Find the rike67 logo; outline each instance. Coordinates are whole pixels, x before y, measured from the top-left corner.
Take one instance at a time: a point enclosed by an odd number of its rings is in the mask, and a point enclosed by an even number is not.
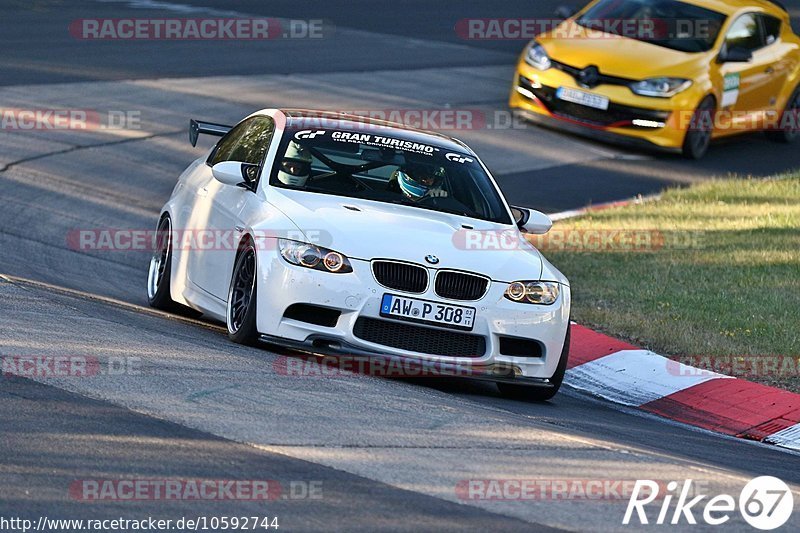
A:
[[[637,480],[630,498],[622,523],[627,526],[637,519],[640,524],[698,524],[698,516],[703,523],[714,526],[722,525],[730,521],[737,511],[751,527],[761,530],[773,530],[785,524],[789,519],[793,511],[793,496],[789,487],[780,479],[769,476],[760,476],[749,481],[738,496],[738,502],[732,495],[722,494],[711,497],[707,495],[693,493],[692,480],[685,480],[681,487],[675,480],[666,484],[666,494],[658,494],[663,485],[651,480]],[[646,507],[657,500],[661,503],[651,507],[649,516]],[[657,508],[657,517],[652,515]],[[675,506],[671,508],[674,500]]]

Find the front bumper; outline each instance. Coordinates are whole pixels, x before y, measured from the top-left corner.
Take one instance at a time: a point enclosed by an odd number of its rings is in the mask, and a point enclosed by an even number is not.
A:
[[[569,319],[571,294],[568,286],[563,286],[557,302],[547,307],[511,302],[503,297],[507,283],[492,282],[489,291],[479,300],[470,302],[447,300],[437,296],[431,287],[423,294],[404,294],[410,297],[475,308],[476,316],[472,331],[463,333],[452,329],[395,320],[379,316],[381,300],[384,293],[404,295],[401,291],[387,289],[378,284],[373,275],[370,262],[351,259],[353,273],[334,274],[289,265],[272,246],[261,246],[258,253],[257,328],[263,340],[296,349],[325,354],[395,357],[479,370],[471,377],[500,381],[525,381],[533,385],[550,386],[546,380],[554,375],[561,355]],[[359,319],[367,319],[373,324],[388,324],[391,331],[399,323],[404,329],[410,326],[426,336],[440,339],[448,336],[465,334],[483,338],[484,353],[465,357],[429,354],[365,340],[354,333]],[[284,316],[287,309],[294,304],[310,304],[340,313],[337,319],[326,326]],[[531,356],[505,355],[501,349],[501,337],[536,341],[540,349]]]
[[[384,377],[406,378],[411,377],[432,377],[465,378],[486,381],[519,384],[545,389],[556,386],[547,378],[524,376],[518,366],[495,363],[479,365],[473,363],[466,365],[449,361],[445,364],[430,364],[420,363],[420,358],[409,354],[399,355],[391,355],[384,352],[369,350],[349,345],[340,341],[330,341],[325,334],[311,336],[305,341],[297,341],[262,334],[259,339],[263,342],[274,344],[318,358],[330,356],[335,358],[341,356],[345,358],[343,362],[334,361],[334,367],[361,367],[374,374]],[[383,362],[376,367],[374,363],[377,358]]]
[[[526,118],[538,123],[605,141],[664,151],[677,152],[682,149],[686,133],[686,121],[700,100],[691,91],[666,99],[637,96],[628,87],[603,85],[590,89],[581,88],[572,76],[555,68],[545,71],[538,71],[522,61],[519,65],[512,84],[509,100],[510,107]],[[561,87],[572,88],[597,94],[609,98],[610,104],[608,111],[599,110],[559,100],[555,97],[556,90]]]

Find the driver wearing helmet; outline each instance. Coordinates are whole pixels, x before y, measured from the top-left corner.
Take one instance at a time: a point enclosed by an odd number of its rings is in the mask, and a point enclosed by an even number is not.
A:
[[[312,159],[311,155],[306,148],[293,141],[289,144],[281,162],[277,177],[280,182],[286,185],[301,187],[305,185],[310,176]]]
[[[410,164],[402,168],[398,168],[393,174],[389,184],[389,189],[401,192],[404,196],[413,201],[419,201],[428,197],[442,197],[447,196],[447,193],[442,187],[445,175],[445,170],[441,167],[436,167],[425,165],[416,165]]]

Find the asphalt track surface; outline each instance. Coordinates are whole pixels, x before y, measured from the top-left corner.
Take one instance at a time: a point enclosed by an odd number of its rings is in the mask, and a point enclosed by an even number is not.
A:
[[[147,311],[144,287],[148,254],[140,251],[79,251],[68,237],[77,229],[110,228],[151,229],[181,170],[203,150],[187,144],[185,128],[188,116],[231,123],[256,108],[285,105],[344,109],[471,108],[491,113],[502,109],[519,42],[466,43],[451,34],[456,19],[471,17],[548,16],[554,3],[411,2],[400,8],[363,2],[305,4],[238,2],[236,11],[269,16],[326,19],[335,23],[335,36],[322,41],[280,40],[262,43],[82,42],[71,38],[64,28],[75,18],[170,17],[186,8],[150,2],[43,2],[4,2],[0,8],[0,101],[3,108],[65,108],[133,111],[139,119],[134,129],[79,131],[8,131],[0,134],[0,273],[9,276],[0,281],[0,355],[73,355],[136,361],[138,372],[87,378],[0,379],[0,516],[83,518],[278,515],[282,530],[536,530],[546,526],[571,530],[617,531],[621,526],[626,500],[516,501],[464,499],[455,488],[467,479],[631,480],[699,480],[710,494],[737,494],[748,479],[761,474],[782,477],[800,497],[800,461],[796,454],[698,431],[606,405],[568,389],[547,405],[502,400],[491,385],[465,382],[390,380],[365,376],[297,377],[282,373],[286,353],[272,348],[254,349],[232,345],[216,326]],[[656,190],[728,173],[762,175],[799,166],[800,155],[753,135],[715,147],[704,162],[689,164],[676,158],[638,154],[535,128],[458,131],[486,159],[512,201],[552,211]],[[321,482],[322,499],[279,499],[273,502],[77,501],[67,490],[75,480],[96,479],[271,479],[283,484]],[[183,16],[215,16],[199,1]],[[749,530],[739,518],[726,528]],[[215,9],[233,10],[229,3],[216,2]],[[785,527],[798,528],[797,516]]]

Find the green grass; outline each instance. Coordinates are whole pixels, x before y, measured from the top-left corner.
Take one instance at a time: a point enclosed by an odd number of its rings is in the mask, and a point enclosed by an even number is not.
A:
[[[663,247],[641,251],[616,251],[545,248],[544,254],[570,278],[573,292],[573,320],[666,355],[692,363],[695,356],[713,356],[715,361],[739,361],[733,367],[720,369],[755,381],[800,391],[800,261],[800,175],[771,179],[730,179],[707,182],[684,189],[669,190],[657,201],[594,212],[583,217],[555,223],[555,236],[571,230],[631,230],[648,236],[651,229],[668,236]],[[760,368],[757,362],[771,359],[766,356],[784,356],[778,371]]]

